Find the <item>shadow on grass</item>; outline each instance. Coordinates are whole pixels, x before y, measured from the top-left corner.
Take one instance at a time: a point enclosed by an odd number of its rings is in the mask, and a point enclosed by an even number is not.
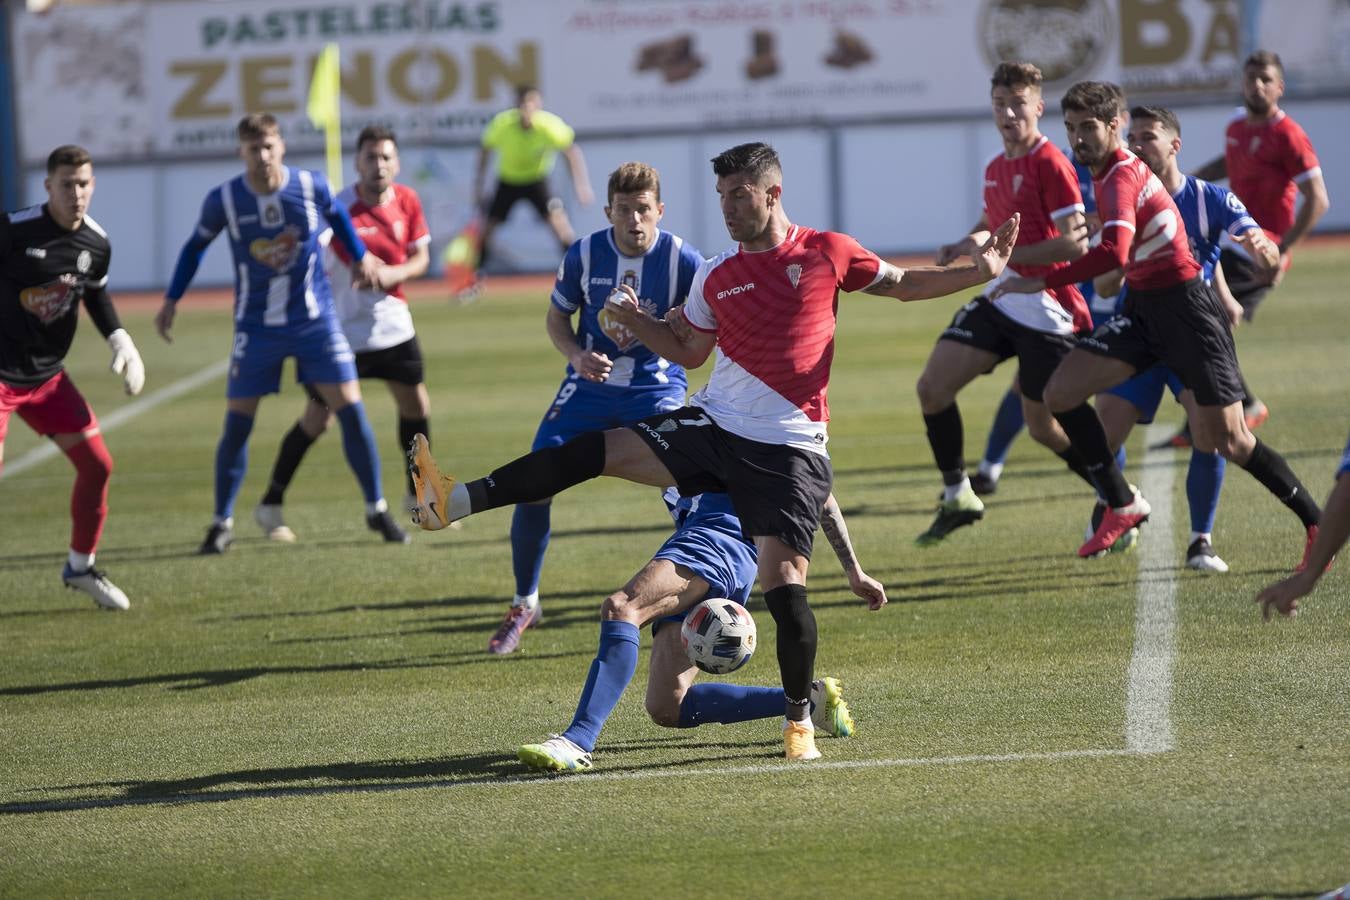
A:
[[[0,815],[19,815],[77,811],[130,806],[214,803],[257,798],[276,799],[487,785],[524,786],[572,781],[588,777],[582,773],[568,778],[528,773],[513,754],[488,753],[455,755],[425,760],[386,760],[253,769],[208,774],[189,778],[97,782],[30,789],[45,792],[86,792],[84,796],[0,803]],[[781,747],[779,740],[743,742],[699,742],[680,737],[620,742],[601,746],[607,763],[603,774],[634,777],[675,773],[701,764],[722,763],[749,755],[756,759]],[[697,755],[676,760],[621,763],[625,754],[649,754],[653,749],[690,751]]]
[[[1315,898],[1323,895],[1326,890],[1309,890],[1305,891],[1282,892],[1258,891],[1253,893],[1237,894],[1193,895],[1167,897],[1163,900],[1264,900],[1268,898],[1272,900],[1302,900],[1302,898]]]
[[[23,685],[0,688],[0,696],[27,696],[54,693],[133,688],[156,685],[162,685],[171,690],[183,691],[226,686],[272,675],[298,675],[428,668],[446,668],[492,661],[492,656],[480,651],[466,651],[461,653],[440,654],[419,658],[306,666],[261,666],[148,675],[116,679],[99,679],[51,684]],[[517,657],[522,663],[591,655],[589,650],[572,652],[521,654]]]

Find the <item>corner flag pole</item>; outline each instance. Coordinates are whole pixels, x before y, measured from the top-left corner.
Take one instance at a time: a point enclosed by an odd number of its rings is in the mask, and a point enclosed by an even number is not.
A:
[[[336,42],[325,45],[316,61],[308,97],[307,114],[313,125],[323,130],[325,137],[327,176],[334,194],[342,189],[342,171],[339,46]]]

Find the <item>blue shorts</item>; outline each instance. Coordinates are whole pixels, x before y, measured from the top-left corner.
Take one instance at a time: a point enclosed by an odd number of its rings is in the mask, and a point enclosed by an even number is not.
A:
[[[227,398],[258,397],[279,391],[283,363],[288,356],[296,358],[297,382],[304,384],[338,384],[357,379],[354,354],[336,319],[329,315],[295,327],[267,328],[235,332],[227,385]]]
[[[1105,392],[1126,400],[1136,407],[1140,413],[1137,421],[1142,424],[1152,423],[1162,398],[1164,387],[1169,388],[1174,397],[1178,397],[1185,388],[1180,379],[1171,369],[1162,364],[1156,364]]]
[[[747,605],[757,576],[757,550],[741,536],[739,521],[721,508],[730,509],[729,498],[722,498],[721,505],[706,515],[696,512],[685,521],[654,555],[654,559],[664,559],[687,568],[709,583],[708,597],[721,597]],[[682,622],[686,612],[660,618],[653,626],[654,633],[662,622]]]
[[[620,427],[650,415],[672,411],[684,406],[686,385],[676,383],[646,387],[610,387],[569,377],[563,381],[553,402],[540,423],[531,450],[560,445],[581,434]]]
[[[1338,478],[1350,472],[1350,441],[1348,441],[1339,467],[1337,473]]]

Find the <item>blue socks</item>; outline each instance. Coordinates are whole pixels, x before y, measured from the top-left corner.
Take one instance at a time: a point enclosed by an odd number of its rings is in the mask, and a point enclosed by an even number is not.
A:
[[[218,444],[215,462],[215,513],[217,520],[222,521],[232,516],[234,504],[247,468],[247,448],[249,436],[254,423],[254,418],[227,409],[222,436]]]
[[[1013,443],[1025,425],[1020,394],[1011,389],[1006,392],[993,420],[988,438],[983,460],[988,463],[1003,464]]]
[[[551,504],[517,504],[514,509],[510,534],[513,568],[516,584],[516,595],[522,597],[529,596],[538,590],[542,567],[551,532]]]
[[[616,621],[603,621],[600,625],[600,640],[597,655],[592,664],[572,722],[562,736],[588,752],[593,751],[601,729],[636,671],[638,659],[640,630],[631,623]],[[779,703],[781,709],[781,692]]]
[[[380,464],[373,431],[365,414],[363,403],[357,401],[335,412],[341,427],[344,453],[350,467],[358,479],[366,502],[372,504],[380,500],[383,496],[380,484]]]
[[[1193,449],[1186,479],[1186,491],[1190,512],[1192,531],[1199,534],[1212,534],[1213,527],[1226,467],[1226,460],[1218,453],[1205,453]]]
[[[781,716],[784,708],[784,691],[780,688],[736,685],[727,683],[695,683],[687,692],[681,704],[679,728],[688,728],[711,723],[726,724]]]

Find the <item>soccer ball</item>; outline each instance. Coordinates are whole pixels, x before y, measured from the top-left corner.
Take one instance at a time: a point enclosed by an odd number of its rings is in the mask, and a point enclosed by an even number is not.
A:
[[[727,674],[743,666],[753,656],[758,632],[748,609],[733,600],[721,598],[708,598],[689,610],[681,626],[681,642],[691,662],[700,669],[711,674]]]

